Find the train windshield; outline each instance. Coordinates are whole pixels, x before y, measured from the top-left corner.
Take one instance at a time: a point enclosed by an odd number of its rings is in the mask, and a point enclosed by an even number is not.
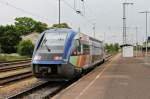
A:
[[[40,50],[42,52],[57,53],[63,53],[64,49],[65,41],[68,33],[47,33],[49,32],[45,33],[45,36],[43,37],[43,41],[42,41],[40,46],[38,50]]]

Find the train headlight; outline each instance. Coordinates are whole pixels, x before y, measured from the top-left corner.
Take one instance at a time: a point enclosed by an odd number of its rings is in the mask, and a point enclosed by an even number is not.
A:
[[[34,57],[34,60],[41,60],[41,56],[38,56],[38,55]]]
[[[62,60],[62,56],[54,56],[54,58],[52,59],[57,60]]]

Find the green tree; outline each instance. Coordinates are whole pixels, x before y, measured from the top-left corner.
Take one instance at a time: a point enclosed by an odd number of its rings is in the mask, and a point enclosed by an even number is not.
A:
[[[5,53],[12,53],[16,52],[16,46],[19,42],[21,39],[19,34],[16,30],[15,26],[13,25],[9,25],[5,26],[0,26],[0,40],[1,50]]]
[[[17,46],[17,50],[18,54],[22,55],[23,56],[27,56],[31,57],[34,49],[34,45],[33,44],[30,40],[25,40],[27,41],[20,41],[19,45]]]
[[[67,23],[63,23],[59,24],[53,24],[51,28],[53,29],[54,28],[67,28],[71,29]]]
[[[105,49],[106,53],[114,53],[119,51],[119,44],[117,43],[113,44],[105,44]]]
[[[32,32],[42,32],[47,29],[48,29],[48,25],[45,23],[41,23],[43,22],[36,21],[31,18],[27,17],[18,17],[20,18],[15,18],[15,25],[5,25],[7,26],[0,25],[0,41],[1,51],[4,53],[13,53],[17,52],[17,46],[19,43],[21,39],[21,35],[25,35]]]
[[[2,41],[1,43],[2,40],[1,39],[3,36],[5,29],[5,27],[1,25],[0,26],[0,49],[2,53],[3,51],[1,47],[2,47]]]
[[[46,23],[38,22],[37,22],[35,26],[35,31],[40,33],[43,32],[43,31],[48,29],[48,25]]]
[[[15,22],[16,20],[15,25],[17,30],[17,32],[18,30],[21,35],[25,35],[32,32],[41,32],[47,29],[48,29],[48,25],[46,23],[38,22],[36,21],[31,18],[27,17],[18,17],[20,18],[15,18]]]
[[[114,45],[114,49],[117,53],[119,50],[119,45],[120,44],[116,43]]]
[[[5,30],[5,26],[2,26],[1,24],[0,29],[0,37],[3,35]]]

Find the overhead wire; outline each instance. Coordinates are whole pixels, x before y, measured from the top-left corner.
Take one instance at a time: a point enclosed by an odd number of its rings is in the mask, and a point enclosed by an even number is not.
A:
[[[95,17],[96,15],[90,8],[86,6],[86,7],[91,14],[92,12],[92,14],[95,20],[97,18]]]
[[[82,18],[83,16],[84,20],[93,25],[95,23],[90,20],[84,15],[80,12],[78,13]],[[66,0],[62,0],[65,4],[77,13],[77,10],[69,4]]]
[[[40,18],[48,21],[49,19],[38,15],[34,13],[28,11],[24,9],[17,7],[12,4],[5,1],[0,0],[0,3],[4,5],[8,6],[15,9],[27,14],[38,17]]]
[[[36,14],[21,8],[14,5],[8,2],[0,0],[0,3],[4,5],[8,6],[17,10],[30,15],[35,16],[48,21],[49,19],[42,16],[40,16]],[[96,24],[90,20],[84,15],[80,12],[81,13],[78,13],[80,16],[84,18],[84,20],[93,25],[94,24]],[[77,13],[77,11],[74,6],[73,8],[66,0],[62,0],[65,4]]]

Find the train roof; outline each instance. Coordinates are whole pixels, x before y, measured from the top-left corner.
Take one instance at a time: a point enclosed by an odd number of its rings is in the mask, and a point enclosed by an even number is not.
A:
[[[56,28],[54,29],[50,29],[43,32],[54,32],[52,33],[60,31],[58,32],[73,32],[77,34],[78,34],[78,33],[89,37],[90,40],[102,43],[103,42],[99,40],[86,34],[80,32],[80,33],[76,31],[72,30],[74,29],[62,28]]]
[[[58,28],[54,29],[50,29],[43,32],[75,32],[76,33],[73,29],[63,28]]]

